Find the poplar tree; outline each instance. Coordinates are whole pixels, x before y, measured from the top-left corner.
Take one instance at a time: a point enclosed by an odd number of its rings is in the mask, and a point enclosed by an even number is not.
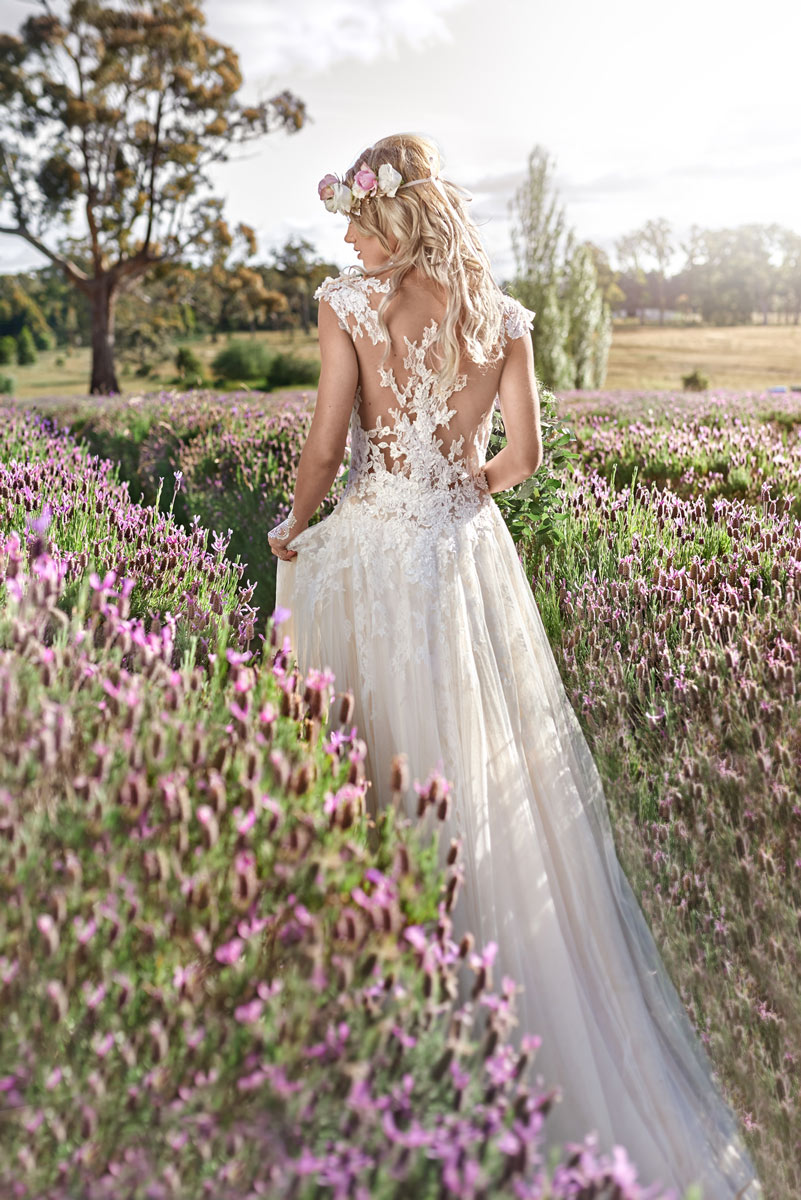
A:
[[[529,155],[526,177],[508,206],[512,217],[512,241],[516,270],[511,289],[517,298],[536,313],[533,330],[538,375],[550,390],[601,387],[605,378],[611,334],[611,312],[602,295],[594,255],[588,243],[577,244],[573,231],[567,228],[565,212],[550,178],[551,164],[547,152],[537,145]]]

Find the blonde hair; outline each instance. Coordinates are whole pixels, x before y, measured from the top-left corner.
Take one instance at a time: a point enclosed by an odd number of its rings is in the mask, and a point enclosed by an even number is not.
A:
[[[382,366],[389,352],[389,336],[383,312],[396,294],[405,276],[415,268],[423,275],[445,287],[448,305],[433,343],[440,361],[438,373],[441,384],[449,389],[455,381],[463,348],[474,362],[485,365],[497,360],[501,352],[501,337],[504,313],[502,292],[492,275],[490,262],[464,206],[463,189],[441,178],[447,201],[432,180],[398,190],[395,196],[364,197],[360,202],[358,215],[349,214],[357,231],[376,238],[387,251],[388,263],[371,270],[359,266],[352,269],[361,276],[377,275],[391,265],[390,291],[382,296],[375,314],[385,341]],[[363,162],[377,174],[380,165],[387,162],[401,174],[404,183],[440,174],[441,156],[433,140],[414,133],[385,137],[358,155],[342,179],[350,187]],[[392,255],[392,241],[399,243]]]

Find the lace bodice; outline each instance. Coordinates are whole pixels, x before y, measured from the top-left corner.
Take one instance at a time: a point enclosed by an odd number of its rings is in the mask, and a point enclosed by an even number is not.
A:
[[[450,389],[444,389],[426,357],[438,331],[438,322],[432,318],[417,340],[404,336],[403,379],[399,380],[397,368],[380,366],[383,340],[376,313],[374,293],[389,292],[391,283],[373,277],[346,273],[324,279],[314,296],[331,304],[341,327],[351,335],[359,353],[360,381],[356,390],[350,426],[350,467],[342,500],[354,493],[386,508],[389,515],[413,518],[416,523],[433,524],[473,513],[489,497],[476,481],[476,472],[485,460],[495,399],[490,395],[481,412],[465,418],[460,412],[458,393],[468,385],[468,374],[459,374]],[[513,298],[505,295],[502,342],[528,334],[535,314]],[[369,418],[362,398],[369,377],[372,393]],[[386,396],[376,399],[375,374]]]

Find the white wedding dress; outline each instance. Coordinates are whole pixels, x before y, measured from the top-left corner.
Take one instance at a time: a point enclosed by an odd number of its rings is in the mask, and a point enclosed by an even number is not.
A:
[[[396,370],[380,371],[387,398],[383,417],[369,429],[362,428],[358,388],[350,424],[351,458],[346,488],[333,512],[291,541],[298,557],[278,562],[276,603],[292,612],[286,626],[301,669],[330,667],[338,690],[355,693],[354,721],[368,748],[367,772],[378,809],[390,803],[390,766],[395,753],[407,753],[412,782],[438,767],[452,784],[452,807],[439,845],[460,836],[466,875],[453,916],[455,937],[472,930],[478,948],[497,943],[493,982],[508,974],[518,983],[516,1043],[524,1031],[542,1037],[533,1070],[563,1094],[545,1122],[546,1146],[579,1140],[596,1129],[601,1151],[622,1143],[638,1170],[638,1180],[683,1190],[693,1181],[702,1185],[704,1200],[755,1199],[764,1195],[732,1112],[717,1088],[710,1063],[664,966],[647,923],[617,858],[600,777],[560,677],[529,583],[498,507],[467,468],[468,449],[485,462],[492,408],[468,437],[443,438],[458,410],[463,377],[444,395],[425,359],[437,327],[433,320],[416,341],[407,340],[402,383]],[[372,303],[390,284],[346,273],[322,283],[315,296],[329,302],[354,340],[363,373],[383,343]],[[507,297],[505,338],[528,336],[533,314]],[[416,796],[410,788],[405,811],[416,814]]]

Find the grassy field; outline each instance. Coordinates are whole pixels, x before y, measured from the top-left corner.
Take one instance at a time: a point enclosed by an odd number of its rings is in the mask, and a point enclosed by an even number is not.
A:
[[[754,325],[723,328],[677,328],[616,322],[604,388],[682,390],[681,375],[697,370],[708,376],[711,388],[730,388],[761,391],[773,386],[801,386],[801,326]],[[41,354],[38,362],[29,366],[12,366],[2,369],[15,380],[14,397],[25,400],[50,396],[86,395],[90,371],[90,353],[87,347],[67,353],[62,349]],[[313,358],[317,355],[316,329],[307,335],[300,332],[237,333],[236,338],[264,340],[272,351]],[[146,379],[134,375],[132,366],[121,362],[117,371],[124,395],[172,386],[176,371],[170,358],[154,366],[153,374]],[[226,343],[226,337],[213,342],[209,337],[189,344],[210,372],[211,360]]]
[[[753,325],[729,327],[681,328],[624,323],[615,325],[605,389],[633,389],[682,390],[682,375],[697,370],[707,376],[712,389],[727,388],[761,391],[774,386],[801,386],[801,326]]]
[[[13,397],[24,400],[41,398],[87,395],[91,369],[91,353],[88,347],[68,351],[63,348],[41,353],[37,362],[28,366],[10,365],[0,369],[0,374],[9,374],[15,382]],[[155,364],[152,373],[145,378],[136,376],[134,365],[118,359],[117,374],[123,394],[149,392],[173,385],[176,375],[173,349],[169,357]],[[273,353],[291,353],[302,358],[317,358],[317,334],[315,328],[308,336],[301,331],[240,333],[233,335],[235,340],[255,340],[265,342]],[[229,341],[226,334],[213,341],[210,336],[186,343],[199,358],[212,379],[211,361]],[[244,384],[232,384],[232,390],[247,390]]]

